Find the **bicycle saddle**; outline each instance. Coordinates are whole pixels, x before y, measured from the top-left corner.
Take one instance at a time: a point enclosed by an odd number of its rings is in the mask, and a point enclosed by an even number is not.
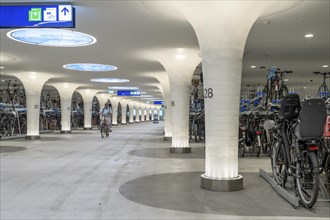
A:
[[[300,103],[300,99],[298,94],[287,94],[283,99],[281,103],[281,106],[279,110],[279,119],[282,120],[293,120],[298,118],[301,107]]]

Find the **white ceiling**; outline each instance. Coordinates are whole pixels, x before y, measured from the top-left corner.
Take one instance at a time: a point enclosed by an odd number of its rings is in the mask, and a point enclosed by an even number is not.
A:
[[[150,77],[150,73],[157,72],[165,72],[161,64],[156,61],[149,61],[136,56],[137,52],[162,48],[198,48],[198,42],[193,29],[187,21],[175,20],[153,13],[145,7],[141,1],[85,0],[72,1],[76,9],[76,31],[89,34],[97,38],[97,43],[90,46],[75,48],[58,48],[37,46],[20,43],[9,39],[6,35],[9,29],[1,29],[0,51],[1,55],[1,66],[6,67],[1,72],[3,78],[5,73],[29,71],[50,73],[58,78],[50,79],[48,83],[57,82],[72,82],[84,84],[89,84],[88,88],[106,90],[110,84],[91,83],[90,78],[107,77],[123,78],[130,79],[129,83],[119,84],[125,86],[139,86],[142,90],[161,98],[159,83],[155,77]],[[266,72],[258,69],[259,65],[268,67],[274,65],[284,70],[291,70],[295,72],[289,76],[288,84],[300,88],[306,86],[312,91],[316,91],[321,79],[313,75],[312,71],[329,71],[329,68],[321,68],[325,64],[330,65],[330,29],[330,7],[329,0],[310,0],[304,2],[296,7],[281,14],[259,19],[252,28],[247,41],[244,55],[242,88],[248,85],[253,86],[266,83]],[[67,70],[61,67],[65,64],[82,62],[107,64],[117,66],[118,70],[111,72],[96,73],[90,72],[79,72]],[[313,39],[307,39],[303,36],[310,32],[316,35]],[[11,3],[20,1],[8,0],[1,0],[1,3]],[[3,60],[6,55],[14,59],[10,61]],[[251,69],[250,65],[256,65],[257,69]],[[269,24],[263,23],[270,20]]]

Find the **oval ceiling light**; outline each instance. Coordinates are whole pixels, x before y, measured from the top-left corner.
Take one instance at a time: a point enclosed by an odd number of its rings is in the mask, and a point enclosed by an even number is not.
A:
[[[330,67],[327,65],[322,65],[323,69],[324,68]]]
[[[257,68],[255,67],[257,66],[254,65],[250,66],[250,68]]]
[[[139,90],[139,88],[137,87],[131,87],[119,86],[115,86],[113,87],[108,87],[108,89],[119,90]]]
[[[120,83],[129,82],[129,80],[128,79],[112,78],[97,78],[89,80],[93,82],[109,83]]]
[[[8,37],[19,42],[30,44],[43,46],[62,47],[74,47],[85,46],[93,44],[97,41],[93,36],[79,32],[68,30],[61,29],[43,28],[31,28],[27,29],[18,29],[10,31],[7,34]]]
[[[310,38],[314,37],[314,34],[307,34],[306,33],[305,38]]]
[[[78,71],[85,71],[96,72],[113,71],[117,69],[117,67],[110,65],[101,64],[87,63],[74,63],[72,64],[67,64],[63,66],[66,69]]]

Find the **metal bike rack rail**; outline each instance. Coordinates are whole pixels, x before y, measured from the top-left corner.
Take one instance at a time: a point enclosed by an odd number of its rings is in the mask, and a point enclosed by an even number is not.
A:
[[[285,189],[277,184],[275,180],[268,174],[262,169],[259,169],[259,172],[260,176],[264,178],[272,187],[278,194],[286,200],[295,208],[297,208],[299,205],[299,198],[295,196],[290,193]]]

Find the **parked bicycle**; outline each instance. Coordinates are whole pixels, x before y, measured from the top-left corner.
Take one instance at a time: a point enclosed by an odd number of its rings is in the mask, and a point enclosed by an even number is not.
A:
[[[326,98],[330,97],[329,88],[327,87],[326,80],[328,78],[330,78],[330,72],[312,72],[316,75],[320,75],[323,76],[323,80],[321,86],[319,87],[317,96],[321,98]]]
[[[300,202],[306,207],[310,209],[313,207],[317,200],[319,192],[320,176],[319,164],[317,158],[316,153],[322,144],[321,139],[322,138],[326,112],[324,101],[320,99],[311,99],[304,102],[301,109],[300,99],[297,94],[289,94],[283,99],[278,116],[279,120],[275,127],[274,140],[272,148],[271,162],[273,173],[273,177],[278,184],[283,187],[294,192],[300,198]]]

